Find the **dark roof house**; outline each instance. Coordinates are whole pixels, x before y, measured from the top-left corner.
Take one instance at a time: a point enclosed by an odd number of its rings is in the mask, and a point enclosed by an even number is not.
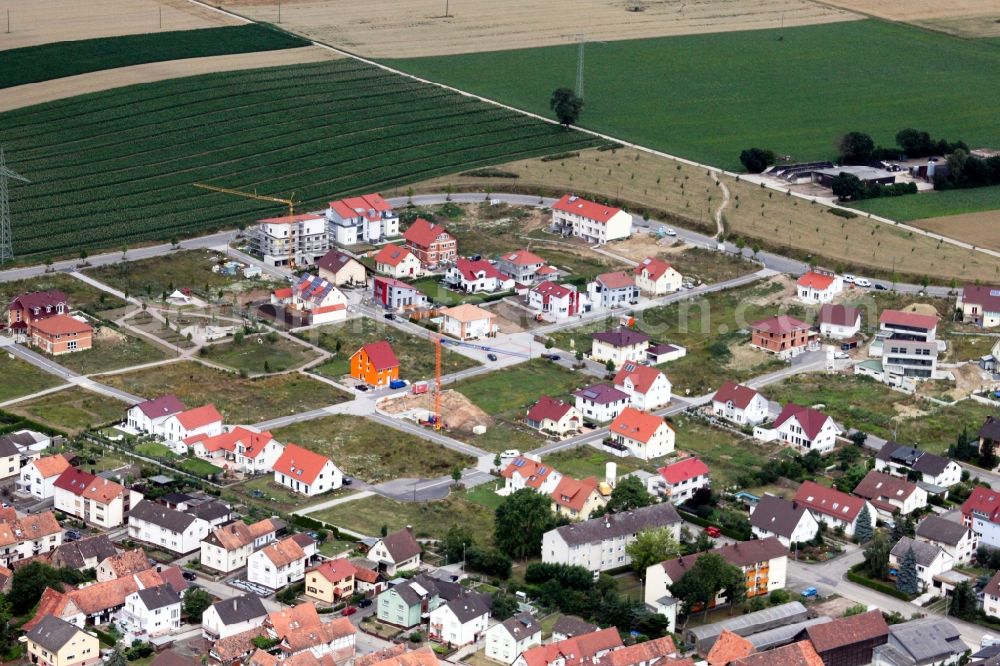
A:
[[[853,616],[835,619],[831,622],[809,626],[806,630],[809,639],[826,666],[863,666],[871,662],[873,649],[888,642],[889,629],[880,611],[874,610]]]
[[[595,333],[591,336],[594,341],[599,341],[618,348],[627,347],[649,342],[651,337],[639,331],[634,330],[624,326],[622,326],[615,330]]]
[[[789,501],[775,496],[765,495],[755,506],[750,516],[751,526],[770,533],[786,538],[790,538],[793,532],[808,511],[808,507],[793,501]]]

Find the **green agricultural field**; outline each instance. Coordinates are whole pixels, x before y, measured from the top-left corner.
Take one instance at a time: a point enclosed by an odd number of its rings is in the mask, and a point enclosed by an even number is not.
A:
[[[710,34],[590,44],[586,51],[586,102],[580,125],[657,149],[731,169],[739,169],[738,154],[749,146],[765,147],[798,161],[833,158],[838,137],[849,131],[866,131],[883,145],[892,145],[897,131],[909,126],[974,145],[1000,145],[1000,91],[995,74],[1000,68],[1000,50],[989,44],[874,20],[791,28]],[[577,44],[554,47],[386,61],[397,68],[541,114],[551,115],[548,103],[554,88],[574,85],[578,51]],[[932,67],[915,53],[934,54]]]
[[[884,217],[903,222],[922,219],[986,211],[1000,209],[1000,186],[992,186],[978,188],[938,191],[910,196],[874,199],[851,203],[852,207]],[[933,229],[946,235],[947,229]]]
[[[19,256],[77,253],[80,248],[103,248],[250,224],[257,219],[287,212],[282,206],[194,188],[196,182],[288,197],[294,193],[303,210],[324,206],[332,197],[382,189],[470,168],[594,145],[600,142],[436,87],[424,85],[349,59],[311,64],[213,74],[127,87],[0,114],[8,165],[33,181],[12,186],[11,207],[17,227],[13,251]]]
[[[308,41],[262,24],[248,24],[207,29],[175,31],[59,42],[7,50],[0,52],[0,88],[4,88],[119,67],[171,60],[302,47],[309,45]]]

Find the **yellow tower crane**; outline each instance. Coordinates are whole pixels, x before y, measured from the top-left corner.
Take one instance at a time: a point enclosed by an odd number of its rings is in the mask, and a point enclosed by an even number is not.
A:
[[[293,216],[295,207],[298,203],[292,198],[287,199],[243,191],[201,183],[194,183],[195,187],[203,189],[242,197],[260,201],[264,201],[283,204],[288,206],[289,216]],[[292,234],[290,229],[288,241],[288,262],[289,268],[295,268],[295,245],[292,238]]]

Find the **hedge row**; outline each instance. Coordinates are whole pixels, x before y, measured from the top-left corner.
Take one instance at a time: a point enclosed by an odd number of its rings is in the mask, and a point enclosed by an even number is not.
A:
[[[906,601],[910,601],[911,597],[900,591],[893,586],[882,582],[871,579],[856,572],[864,564],[859,564],[851,568],[847,573],[847,577],[850,581],[877,591],[897,598]]]

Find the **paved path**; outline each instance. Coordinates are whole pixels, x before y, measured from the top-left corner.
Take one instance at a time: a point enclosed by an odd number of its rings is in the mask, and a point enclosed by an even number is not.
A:
[[[342,504],[371,497],[376,493],[368,490],[363,490],[343,497],[333,499],[293,511],[297,515],[305,515],[321,511]]]

